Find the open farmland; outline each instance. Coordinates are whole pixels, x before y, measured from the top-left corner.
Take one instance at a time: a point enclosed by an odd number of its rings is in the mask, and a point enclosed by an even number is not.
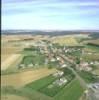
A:
[[[72,35],[62,36],[53,36],[49,38],[49,37],[41,35],[16,35],[12,36],[7,36],[9,37],[4,40],[3,41],[2,46],[2,50],[1,61],[2,59],[1,67],[2,71],[1,72],[1,87],[3,91],[2,94],[2,99],[14,100],[18,99],[25,100],[79,100],[82,95],[84,92],[83,85],[86,89],[89,87],[87,87],[90,83],[97,82],[97,78],[98,79],[94,73],[98,75],[99,73],[98,69],[99,53],[99,47],[93,45],[85,44],[87,43],[84,44],[81,39],[82,39],[81,36]],[[86,42],[86,37],[83,37],[85,40]],[[87,68],[91,69],[92,70],[87,70]],[[4,96],[7,95],[7,97]]]
[[[61,45],[74,46],[79,45],[79,44],[76,39],[76,38],[71,36],[67,37],[63,36],[65,37],[54,37],[52,40],[53,43],[59,43]]]
[[[22,72],[14,74],[9,75],[5,75],[1,76],[1,86],[11,86],[20,87],[24,86],[24,85],[36,80],[46,76],[55,72],[56,72],[56,69],[50,69],[50,70],[46,68],[40,68],[42,69],[38,69],[34,70],[35,69],[28,71]]]

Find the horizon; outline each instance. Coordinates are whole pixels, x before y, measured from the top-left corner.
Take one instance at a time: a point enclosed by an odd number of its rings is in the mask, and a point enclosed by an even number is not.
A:
[[[84,1],[78,0],[33,0],[35,1],[31,0],[26,1],[22,0],[21,1],[15,0],[3,0],[2,3],[2,14],[1,19],[2,17],[1,24],[2,22],[1,26],[2,30],[39,30],[62,31],[77,31],[81,30],[84,31],[86,30],[95,31],[99,30],[99,1],[97,0],[82,0]]]

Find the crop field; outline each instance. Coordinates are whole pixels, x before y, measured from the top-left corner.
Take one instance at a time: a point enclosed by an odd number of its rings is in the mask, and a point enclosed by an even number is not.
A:
[[[1,70],[5,70],[13,63],[22,56],[19,54],[13,54],[11,55],[7,58],[7,59],[2,62],[1,63]]]
[[[22,71],[19,73],[17,73],[9,75],[5,75],[1,76],[1,86],[8,86],[21,87],[29,83],[39,79],[46,76],[51,74],[57,71],[55,70],[57,69],[50,69],[50,70],[47,68],[43,68],[39,69],[34,69],[36,70],[32,69],[34,70],[24,71],[22,73]]]
[[[52,39],[52,42],[55,43],[59,43],[61,45],[74,46],[79,45],[79,44],[76,39],[77,38],[70,36],[72,37],[56,37]]]
[[[1,54],[1,62],[5,61],[9,56],[10,58],[10,54]]]

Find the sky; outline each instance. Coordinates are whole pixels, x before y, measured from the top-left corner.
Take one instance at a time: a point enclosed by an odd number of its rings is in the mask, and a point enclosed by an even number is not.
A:
[[[2,23],[1,28],[4,29],[24,29],[41,30],[99,30],[99,0],[2,0],[2,6],[1,11],[2,9],[1,20]]]

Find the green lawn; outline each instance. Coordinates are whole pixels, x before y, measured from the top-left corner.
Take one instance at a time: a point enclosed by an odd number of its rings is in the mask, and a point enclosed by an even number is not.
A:
[[[63,87],[63,90],[57,94],[54,98],[56,100],[79,100],[79,99],[82,94],[84,90],[80,85],[79,81],[75,79],[76,80],[73,80],[70,84],[69,83],[67,87],[66,85],[64,89]]]

